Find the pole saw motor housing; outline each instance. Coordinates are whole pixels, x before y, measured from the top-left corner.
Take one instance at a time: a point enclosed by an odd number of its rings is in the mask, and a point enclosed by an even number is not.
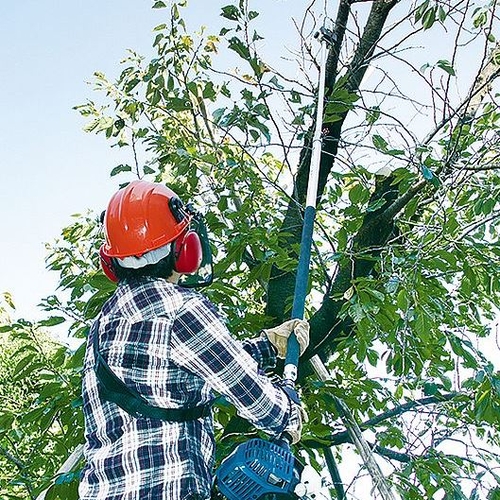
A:
[[[266,498],[287,499],[294,499],[298,498],[293,491],[300,482],[303,466],[292,454],[288,442],[284,440],[272,442],[255,438],[239,445],[223,462],[216,472],[217,486],[220,492],[229,500],[262,500]]]

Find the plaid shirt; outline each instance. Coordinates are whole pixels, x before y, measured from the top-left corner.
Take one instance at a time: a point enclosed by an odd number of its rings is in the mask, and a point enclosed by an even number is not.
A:
[[[235,407],[240,415],[269,434],[280,434],[286,427],[292,410],[289,399],[279,387],[274,386],[261,370],[275,365],[275,352],[267,339],[239,342],[232,337],[211,303],[199,293],[179,287],[161,279],[150,279],[131,284],[121,283],[112,297],[104,306],[90,333],[84,366],[83,391],[86,442],[85,449],[86,464],[82,473],[79,491],[80,500],[166,500],[205,499],[210,497],[214,459],[214,441],[212,416],[184,422],[170,422],[149,418],[134,418],[114,403],[100,400],[94,368],[93,335],[99,335],[99,350],[115,374],[129,386],[135,389],[153,405],[168,408],[183,408],[197,406],[214,400],[214,391],[226,397]]]

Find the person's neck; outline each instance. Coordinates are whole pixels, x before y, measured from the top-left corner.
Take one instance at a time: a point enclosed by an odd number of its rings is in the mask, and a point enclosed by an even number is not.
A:
[[[167,279],[168,282],[175,284],[177,284],[181,276],[181,274],[176,272],[177,271],[172,271],[172,274]]]

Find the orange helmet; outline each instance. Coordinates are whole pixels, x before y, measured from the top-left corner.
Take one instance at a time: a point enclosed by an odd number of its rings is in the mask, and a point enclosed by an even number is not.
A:
[[[147,252],[157,249],[175,240],[188,229],[191,218],[190,214],[182,208],[182,202],[172,190],[161,184],[138,180],[132,182],[114,194],[109,203],[106,211],[104,220],[106,236],[106,242],[103,246],[102,252],[105,256],[120,258],[135,256],[141,256]]]

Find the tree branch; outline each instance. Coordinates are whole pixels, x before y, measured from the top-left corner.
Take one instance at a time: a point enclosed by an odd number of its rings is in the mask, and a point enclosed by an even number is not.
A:
[[[360,229],[353,239],[352,247],[356,256],[348,263],[340,266],[331,290],[323,299],[321,306],[311,319],[311,343],[303,358],[308,359],[315,354],[326,355],[334,351],[340,337],[351,335],[353,323],[348,319],[340,322],[337,317],[344,302],[334,297],[341,297],[350,286],[353,278],[367,275],[371,272],[382,247],[388,242],[394,230],[396,217],[413,198],[425,189],[435,190],[436,188],[425,180],[421,180],[399,197],[394,177],[390,174],[386,179],[378,182],[372,196],[372,200],[383,198],[387,201],[379,210],[366,214]],[[428,145],[439,131],[439,127],[443,127],[455,118],[457,119],[457,127],[462,127],[464,123],[469,123],[475,116],[488,93],[492,83],[500,74],[500,68],[496,62],[500,51],[500,42],[494,48],[475,81],[468,95],[456,110],[452,111],[434,130],[427,135],[422,144]],[[446,170],[450,170],[457,157],[453,156],[447,161]],[[304,369],[303,375],[310,373]]]
[[[26,473],[27,468],[28,468],[26,464],[15,456],[7,449],[0,445],[0,455],[4,456],[8,461],[12,463],[19,471],[20,475],[24,480],[21,482],[26,489],[30,499],[34,498],[32,489],[30,483],[27,478]]]
[[[359,429],[364,430],[370,429],[387,420],[401,415],[405,413],[424,406],[442,404],[451,401],[459,396],[464,396],[464,393],[452,392],[436,396],[430,396],[406,403],[395,407],[359,424]],[[349,432],[347,430],[341,432],[335,433],[319,441],[305,438],[303,441],[307,446],[316,447],[337,446],[343,444],[352,442]]]
[[[436,135],[452,120],[458,116],[461,123],[467,123],[472,121],[485,97],[489,91],[492,83],[500,74],[500,68],[497,61],[498,56],[500,52],[500,42],[498,42],[492,51],[488,60],[481,70],[472,87],[468,95],[458,107],[451,112],[439,122],[433,130],[429,132],[422,142],[422,144],[429,144]]]
[[[389,12],[397,4],[399,0],[376,0],[373,4],[366,23],[365,28],[354,57],[349,66],[346,75],[346,91],[353,93],[359,91],[359,86],[368,66],[368,60],[371,56],[380,37]],[[297,176],[295,180],[293,198],[289,205],[281,227],[281,232],[285,235],[284,242],[290,248],[296,248],[300,241],[303,222],[301,207],[305,202],[311,157],[311,140],[314,123],[307,134],[300,156]],[[268,290],[269,297],[266,309],[266,315],[275,318],[275,324],[283,321],[288,315],[289,300],[293,293],[296,275],[296,271],[283,271],[274,266],[271,272]],[[318,187],[318,200],[321,199],[336,156],[343,123],[349,111],[342,113],[339,120],[333,123],[325,124]],[[350,2],[341,2],[337,32],[337,40],[329,52],[329,72],[325,95],[331,95],[335,84],[334,80],[338,58],[338,48],[342,42],[343,31],[342,25],[347,19]]]
[[[327,59],[325,75],[325,89],[333,89],[337,78],[339,61],[341,48],[344,40],[349,16],[351,9],[351,5],[355,2],[352,0],[341,0],[340,2],[334,27],[334,41],[329,50]]]

